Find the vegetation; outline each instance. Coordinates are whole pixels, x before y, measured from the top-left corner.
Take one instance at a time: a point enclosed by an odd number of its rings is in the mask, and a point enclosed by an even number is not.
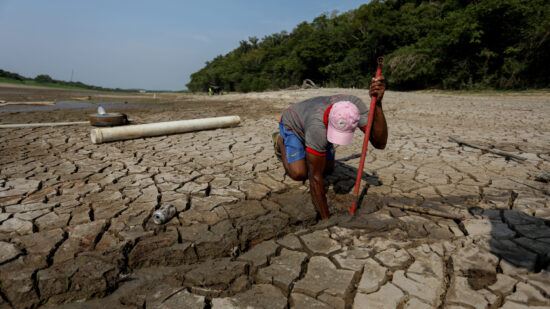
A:
[[[14,83],[32,86],[53,87],[57,88],[70,89],[83,89],[90,90],[113,91],[123,91],[121,92],[138,91],[135,89],[105,88],[97,86],[89,85],[85,84],[81,82],[71,82],[56,80],[45,74],[37,75],[34,79],[21,76],[19,74],[6,71],[0,69],[0,82]]]
[[[550,2],[545,0],[434,0],[430,1],[410,0],[374,0],[356,9],[339,15],[335,12],[317,17],[311,23],[301,22],[290,34],[285,31],[266,36],[262,40],[252,36],[226,55],[220,55],[206,63],[205,67],[192,75],[187,87],[192,91],[206,91],[210,85],[220,86],[226,91],[257,91],[282,88],[301,84],[303,79],[309,78],[319,85],[326,86],[366,88],[375,72],[377,56],[385,56],[384,74],[392,89],[510,89],[547,88],[550,84]]]

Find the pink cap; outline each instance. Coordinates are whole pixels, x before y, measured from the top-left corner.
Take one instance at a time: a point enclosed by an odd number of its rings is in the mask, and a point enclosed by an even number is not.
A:
[[[341,101],[332,105],[332,107],[328,119],[327,138],[329,142],[340,145],[347,145],[351,142],[354,132],[357,127],[360,118],[357,106],[348,101]]]

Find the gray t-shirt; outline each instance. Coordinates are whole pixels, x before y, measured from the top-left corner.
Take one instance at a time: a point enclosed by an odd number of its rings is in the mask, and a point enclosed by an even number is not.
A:
[[[283,126],[287,130],[293,131],[298,138],[304,143],[305,147],[320,153],[324,153],[329,145],[326,135],[327,127],[324,120],[327,109],[333,104],[342,101],[349,101],[356,105],[360,113],[360,117],[358,127],[362,128],[366,126],[368,117],[369,110],[363,101],[357,97],[352,95],[335,95],[333,96],[325,96],[315,97],[292,105],[283,112],[282,119]]]

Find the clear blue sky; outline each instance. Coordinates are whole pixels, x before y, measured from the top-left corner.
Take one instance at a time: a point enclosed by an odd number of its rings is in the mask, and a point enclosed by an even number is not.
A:
[[[368,1],[348,0],[281,0],[277,1],[259,0],[194,1],[188,0],[173,1],[71,0],[0,0],[0,68],[29,77],[34,77],[39,74],[47,74],[56,79],[69,80],[74,69],[73,80],[105,87],[136,88],[175,90],[184,89],[190,75],[204,66],[205,62],[236,48],[240,40],[247,40],[249,36],[261,37],[284,30],[291,32],[296,25],[304,20],[310,22],[317,16],[335,10],[343,12],[356,8]]]

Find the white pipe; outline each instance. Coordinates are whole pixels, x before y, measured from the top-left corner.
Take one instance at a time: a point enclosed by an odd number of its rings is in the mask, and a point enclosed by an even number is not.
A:
[[[123,126],[108,128],[97,128],[91,130],[91,137],[92,143],[97,144],[114,141],[145,137],[164,135],[187,132],[210,129],[228,127],[238,125],[240,122],[240,116],[227,116],[223,117],[208,118],[185,120],[135,125]]]
[[[82,124],[90,124],[90,122],[88,121],[81,121],[77,122],[64,122],[44,123],[38,123],[18,124],[8,124],[0,125],[0,128],[21,128],[34,127],[55,126],[79,125]]]

